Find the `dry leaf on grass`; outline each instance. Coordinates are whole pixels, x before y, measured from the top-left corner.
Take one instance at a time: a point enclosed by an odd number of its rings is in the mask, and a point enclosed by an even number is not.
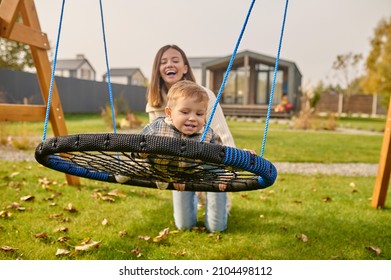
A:
[[[301,233],[302,234],[298,234],[297,233],[296,238],[302,241],[303,242],[307,242],[308,240],[308,238],[305,234]]]
[[[5,208],[8,209],[15,209],[19,211],[25,211],[25,207],[23,207],[19,204],[20,203],[14,202],[12,203]]]
[[[12,213],[8,211],[2,211],[4,210],[0,211],[0,218],[7,218],[12,216]]]
[[[66,211],[71,212],[69,213],[74,213],[78,211],[72,204],[73,203],[69,203],[64,209]]]
[[[1,246],[0,249],[1,250],[5,252],[13,252],[19,249],[8,246]]]
[[[108,224],[108,220],[106,218],[104,219],[103,219],[101,223],[103,224],[101,225],[105,225],[104,226]]]
[[[68,255],[72,252],[71,251],[64,249],[57,249],[56,254],[56,256],[64,255]]]
[[[153,238],[153,242],[160,242],[166,240],[168,237],[169,232],[169,228],[167,228],[163,229],[163,230],[159,232],[159,235]]]
[[[20,174],[20,172],[14,172],[10,174],[9,177],[10,178],[12,178]]]
[[[108,193],[107,194],[107,195],[117,197],[126,197],[126,193],[125,192],[121,190],[116,189],[114,190],[113,190]]]
[[[100,246],[101,242],[99,241],[88,240],[87,242],[83,242],[81,245],[75,246],[75,250],[78,251],[87,251],[94,248],[98,248]]]
[[[375,246],[368,246],[365,248],[372,252],[376,253],[378,255],[382,254],[381,253],[381,249]]]
[[[57,242],[61,243],[65,243],[72,238],[69,237],[67,236],[62,236],[58,238],[57,241]]]
[[[138,239],[141,239],[147,241],[151,239],[151,237],[149,236],[144,236],[140,235],[139,234]]]
[[[48,237],[48,236],[46,232],[40,232],[42,233],[34,234],[34,236],[35,238],[40,239],[47,239]]]
[[[35,199],[36,198],[32,195],[26,195],[28,196],[24,196],[20,198],[20,200],[25,201],[31,201]]]
[[[51,214],[49,215],[49,219],[53,219],[58,218],[63,216],[63,214],[61,213],[57,213],[55,214]]]
[[[108,195],[102,194],[99,192],[97,192],[93,194],[92,197],[98,199],[103,200],[101,201],[115,202],[115,199],[112,197]]]
[[[62,227],[64,226],[60,227],[54,230],[54,232],[67,232],[68,230],[68,228],[66,227]]]

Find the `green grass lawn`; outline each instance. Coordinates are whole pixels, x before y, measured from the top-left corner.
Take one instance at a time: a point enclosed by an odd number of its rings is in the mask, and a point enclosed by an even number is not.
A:
[[[275,184],[266,190],[231,193],[232,205],[227,232],[210,234],[204,231],[202,220],[203,210],[199,211],[199,228],[189,231],[176,231],[173,223],[171,193],[167,191],[126,186],[82,179],[80,187],[66,185],[64,174],[45,168],[34,162],[0,161],[0,260],[24,259],[29,260],[116,260],[127,259],[150,260],[220,260],[224,259],[247,260],[387,260],[391,259],[391,226],[389,222],[391,199],[388,193],[385,209],[374,209],[370,207],[375,177],[359,177],[287,174],[280,170]],[[298,131],[280,125],[270,128],[267,140],[265,157],[272,161],[305,162],[356,162],[377,163],[381,146],[382,135],[348,134],[332,132]],[[229,122],[237,146],[260,150],[263,128],[261,123]],[[72,133],[95,132],[102,126],[102,131],[111,131],[96,118],[75,116],[67,124]],[[34,123],[28,126],[29,134],[39,137],[42,124]],[[1,130],[13,131],[15,135],[23,124],[13,124]]]
[[[97,182],[82,179],[82,187],[66,186],[63,174],[40,167],[34,162],[10,163],[6,161],[1,169],[0,195],[2,214],[0,221],[0,245],[15,248],[14,252],[0,251],[0,259],[113,259],[167,260],[172,259],[265,259],[276,260],[305,259],[328,260],[391,259],[391,226],[389,222],[390,209],[377,210],[370,207],[374,177],[309,176],[281,174],[273,187],[260,191],[231,193],[233,206],[229,219],[228,230],[223,233],[208,234],[204,231],[202,222],[198,230],[177,232],[173,224],[171,196],[170,191],[164,191]],[[100,242],[100,247],[77,251],[75,247],[89,241]],[[166,227],[171,231],[160,240],[154,240]],[[69,250],[70,254],[56,256],[57,249]],[[380,248],[382,253],[377,253],[369,248]],[[20,199],[30,196],[34,198],[26,201]],[[202,210],[199,214],[202,221]],[[47,183],[42,183],[44,177]]]

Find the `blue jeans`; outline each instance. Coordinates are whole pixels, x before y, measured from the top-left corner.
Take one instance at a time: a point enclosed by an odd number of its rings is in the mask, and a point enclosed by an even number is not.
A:
[[[197,209],[198,199],[195,192],[185,191],[173,191],[173,198],[174,218],[176,227],[181,230],[186,229],[190,229],[196,225],[197,221]],[[227,204],[227,193],[223,192],[206,192],[205,220],[205,227],[210,232],[221,232],[226,230],[228,217]]]

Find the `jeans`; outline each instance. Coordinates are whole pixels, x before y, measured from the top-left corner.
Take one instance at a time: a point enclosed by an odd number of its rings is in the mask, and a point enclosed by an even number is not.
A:
[[[173,198],[174,218],[176,227],[181,230],[186,229],[190,229],[196,225],[197,221],[197,209],[198,199],[195,192],[185,191],[173,191]],[[227,193],[223,192],[206,192],[205,220],[205,227],[210,232],[221,232],[226,230],[228,217],[227,204]]]

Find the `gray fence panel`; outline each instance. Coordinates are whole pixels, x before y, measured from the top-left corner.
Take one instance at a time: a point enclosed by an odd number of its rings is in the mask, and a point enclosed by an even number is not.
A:
[[[110,100],[108,85],[106,82],[91,81],[72,78],[56,77],[55,79],[58,89],[63,109],[65,113],[100,113],[102,108],[111,103]],[[30,73],[5,69],[0,69],[0,103],[4,103],[21,104],[25,103],[32,104],[44,104],[38,83],[37,77],[34,73]],[[146,100],[146,87],[117,84],[111,84],[113,97],[119,111],[145,112]]]

